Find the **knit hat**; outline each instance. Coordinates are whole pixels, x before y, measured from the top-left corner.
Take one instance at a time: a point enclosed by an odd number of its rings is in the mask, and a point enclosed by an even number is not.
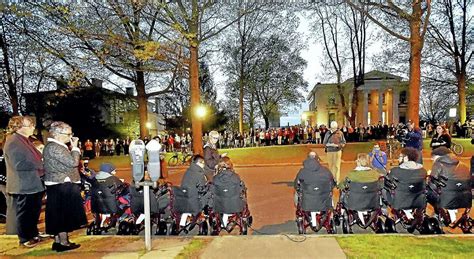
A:
[[[437,148],[432,151],[432,156],[443,156],[451,153],[451,150],[446,147],[442,146]]]
[[[108,173],[110,173],[114,171],[116,169],[115,166],[110,163],[102,163],[100,167],[100,171]]]

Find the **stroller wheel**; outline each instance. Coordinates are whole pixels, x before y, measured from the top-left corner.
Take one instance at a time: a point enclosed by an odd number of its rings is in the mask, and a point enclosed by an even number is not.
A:
[[[345,234],[351,234],[353,233],[351,228],[350,225],[349,221],[349,217],[346,210],[345,212],[344,210],[343,216],[341,216],[342,228],[342,232]]]
[[[207,221],[205,221],[200,224],[199,225],[199,231],[198,235],[204,235],[204,236],[208,234],[208,229],[209,229]]]
[[[434,217],[430,217],[429,219],[428,217],[428,222],[431,226],[432,230],[432,233],[437,234],[444,234],[444,232],[440,226],[440,225],[439,221],[435,218]]]
[[[179,234],[178,230],[178,226],[174,220],[173,222],[169,223],[167,223],[167,234],[170,235],[177,235]]]
[[[241,235],[247,235],[249,223],[249,219],[247,218],[241,218],[241,222],[240,227],[241,227],[240,232]]]
[[[385,229],[386,233],[397,233],[395,223],[392,218],[386,217],[384,225],[385,225]]]
[[[423,219],[422,225],[420,229],[419,230],[420,234],[432,234],[434,233],[434,229],[432,224],[429,222],[429,218],[427,217]]]
[[[128,222],[125,221],[121,221],[123,222],[120,222],[118,228],[117,235],[129,235],[130,230]]]
[[[94,222],[90,224],[89,224],[86,230],[86,235],[94,235],[96,224],[95,226],[95,222]]]
[[[298,230],[299,235],[300,234],[305,234],[305,229],[304,224],[305,226],[304,219],[303,217],[298,217],[296,221]]]
[[[167,226],[166,222],[162,221],[159,221],[157,225],[157,228],[156,235],[166,235],[167,233]]]
[[[327,231],[328,234],[337,234],[337,230],[336,225],[334,218],[331,218],[329,224]]]
[[[382,218],[378,218],[375,224],[375,233],[386,233],[386,230],[384,222],[380,219]]]

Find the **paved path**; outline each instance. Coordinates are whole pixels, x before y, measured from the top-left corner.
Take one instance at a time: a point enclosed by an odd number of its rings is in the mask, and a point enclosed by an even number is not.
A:
[[[251,258],[271,258],[275,259],[298,258],[346,258],[345,254],[339,246],[335,238],[320,237],[314,236],[307,236],[303,242],[297,242],[285,236],[279,235],[274,235],[270,236],[248,236],[244,237],[230,236],[226,236],[215,239],[209,244],[200,257],[204,259]],[[302,236],[292,236],[296,240],[301,240]]]

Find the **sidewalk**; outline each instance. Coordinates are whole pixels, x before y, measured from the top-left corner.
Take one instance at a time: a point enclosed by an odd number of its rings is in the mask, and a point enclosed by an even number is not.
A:
[[[347,258],[334,237],[308,236],[290,236],[278,235],[256,236],[223,236],[213,237],[209,236],[203,237],[164,237],[154,238],[152,243],[153,251],[145,252],[143,237],[129,236],[77,236],[72,240],[81,244],[80,249],[61,253],[57,253],[51,250],[52,240],[45,241],[33,249],[19,248],[16,236],[5,236],[0,236],[1,249],[0,247],[0,257],[9,256],[23,256],[74,258],[122,258],[126,259],[139,258],[156,258],[160,259],[183,258],[223,259],[228,258]]]

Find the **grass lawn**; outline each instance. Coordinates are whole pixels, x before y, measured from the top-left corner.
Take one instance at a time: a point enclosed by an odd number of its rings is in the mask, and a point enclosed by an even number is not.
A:
[[[227,149],[219,149],[220,154],[227,153],[230,158],[238,165],[253,164],[270,164],[293,163],[301,163],[311,150],[319,150],[319,154],[324,153],[322,145],[290,145],[286,146],[255,147],[249,148]],[[358,153],[369,152],[372,148],[374,142],[348,143],[343,151],[342,159],[345,161],[354,161]],[[130,167],[130,158],[127,156],[106,156],[91,160],[90,163],[91,168],[98,169],[101,162],[108,162],[113,163],[116,167],[121,168]],[[470,157],[474,155],[474,145],[471,146],[470,139],[453,139],[453,142],[461,144],[464,148],[463,157]],[[430,140],[424,140],[424,157],[429,157],[431,150],[429,146]],[[174,154],[170,152],[166,154],[166,162]]]
[[[421,238],[410,236],[391,236],[375,235],[355,235],[336,238],[339,244],[345,253],[350,258],[474,258],[474,237],[441,237],[443,236],[425,238]]]

